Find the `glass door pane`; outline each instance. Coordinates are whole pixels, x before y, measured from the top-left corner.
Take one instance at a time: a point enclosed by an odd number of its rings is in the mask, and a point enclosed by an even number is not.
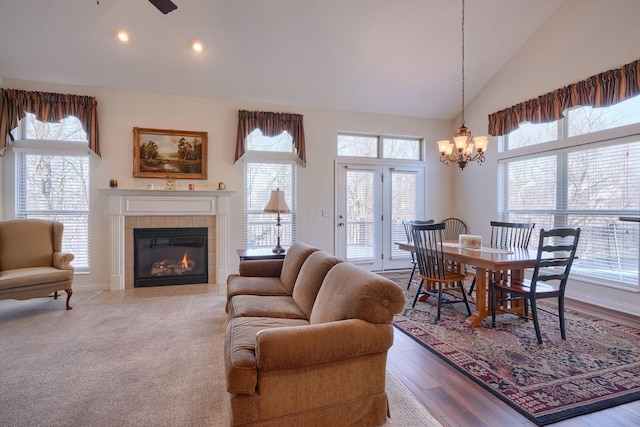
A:
[[[384,255],[383,266],[385,270],[392,269],[409,268],[411,258],[407,251],[400,250],[395,242],[406,242],[406,235],[402,221],[425,220],[430,218],[424,218],[423,200],[424,188],[424,177],[423,168],[415,168],[407,167],[399,168],[389,167],[384,187],[384,199],[385,211],[390,213],[385,214],[384,229]]]
[[[379,270],[383,267],[381,257],[382,251],[381,225],[382,217],[381,167],[351,166],[339,167],[339,173],[338,234],[338,256],[348,261],[356,263],[368,269]]]
[[[347,260],[366,259],[372,259],[375,255],[374,226],[374,183],[375,175],[374,171],[355,171],[347,170],[347,204],[346,217],[347,239]]]

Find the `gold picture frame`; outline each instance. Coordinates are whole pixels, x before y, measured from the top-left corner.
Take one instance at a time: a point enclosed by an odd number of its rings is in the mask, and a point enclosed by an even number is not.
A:
[[[133,177],[139,178],[190,179],[207,179],[207,158],[208,132],[153,129],[133,127]]]

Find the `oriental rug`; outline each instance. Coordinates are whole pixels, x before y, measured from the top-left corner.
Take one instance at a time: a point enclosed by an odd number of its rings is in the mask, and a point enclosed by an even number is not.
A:
[[[394,325],[432,352],[538,425],[545,425],[640,399],[640,329],[618,324],[571,310],[566,310],[567,340],[561,340],[557,316],[538,311],[544,344],[537,344],[533,323],[509,314],[498,316],[496,328],[491,328],[490,318],[486,318],[479,327],[472,328],[465,325],[466,311],[462,304],[444,305],[439,323],[435,325],[436,305],[435,297],[411,307],[415,291],[413,284],[411,289],[406,291],[407,303],[403,312],[395,317]],[[406,288],[407,280],[393,278],[401,287]],[[551,313],[555,307],[547,303],[547,308]]]

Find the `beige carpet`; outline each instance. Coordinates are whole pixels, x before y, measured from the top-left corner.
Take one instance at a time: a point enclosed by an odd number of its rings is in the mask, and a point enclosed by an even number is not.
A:
[[[224,295],[216,293],[156,297],[151,292],[147,298],[114,298],[105,293],[78,293],[72,299],[73,310],[65,311],[63,302],[47,298],[24,301],[0,300],[0,425],[5,426],[228,426],[230,418],[228,396],[225,390],[224,364],[222,355],[225,324]],[[391,418],[386,425],[409,426],[436,426],[440,425],[402,384],[388,372],[387,390],[390,397]]]

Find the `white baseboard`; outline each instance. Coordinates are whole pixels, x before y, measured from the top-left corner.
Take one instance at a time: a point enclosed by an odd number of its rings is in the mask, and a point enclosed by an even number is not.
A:
[[[71,289],[75,292],[76,291],[80,292],[87,291],[108,291],[109,289],[109,285],[107,284],[73,284]]]
[[[640,317],[640,307],[634,304],[628,304],[623,302],[599,297],[592,294],[587,294],[571,291],[567,287],[566,293],[566,297],[575,300],[606,308],[612,310]]]

